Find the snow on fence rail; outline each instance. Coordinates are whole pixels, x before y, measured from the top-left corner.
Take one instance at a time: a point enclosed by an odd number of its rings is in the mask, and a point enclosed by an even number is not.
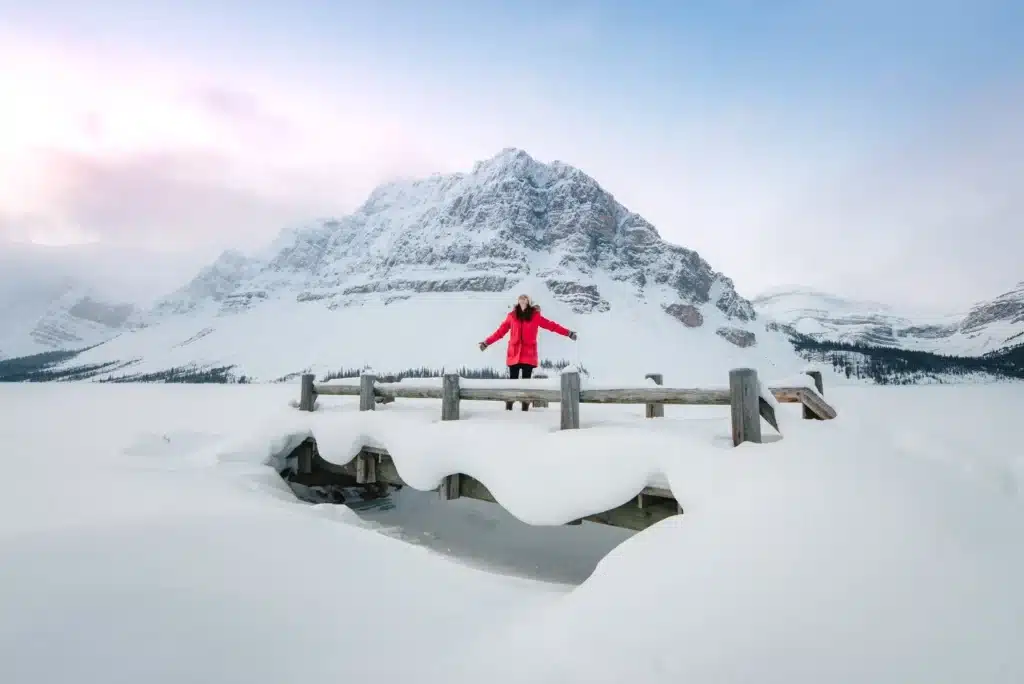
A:
[[[608,387],[581,388],[580,373],[571,369],[561,372],[559,388],[538,386],[535,380],[488,381],[486,385],[467,381],[466,387],[458,374],[445,374],[439,386],[413,383],[378,383],[375,374],[365,372],[359,379],[359,384],[316,384],[314,374],[302,375],[299,409],[312,412],[317,395],[358,396],[360,411],[375,410],[378,401],[388,403],[398,398],[417,399],[440,399],[442,420],[459,420],[461,401],[532,402],[536,403],[559,402],[561,412],[561,429],[578,429],[580,425],[580,404],[645,404],[647,418],[664,417],[663,405],[722,405],[731,407],[733,445],[745,442],[761,443],[761,417],[778,430],[774,407],[775,402],[803,404],[803,418],[825,420],[836,418],[837,412],[823,397],[823,380],[819,371],[807,371],[816,388],[798,385],[763,389],[755,369],[741,368],[730,370],[728,388]],[[662,385],[662,374],[651,374],[646,377],[657,385]]]

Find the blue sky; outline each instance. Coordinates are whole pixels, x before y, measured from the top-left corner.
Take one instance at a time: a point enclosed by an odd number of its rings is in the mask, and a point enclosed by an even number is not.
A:
[[[0,95],[20,102],[0,135],[0,176],[17,177],[19,188],[0,195],[0,218],[10,239],[71,240],[76,236],[178,255],[189,269],[225,246],[249,247],[270,238],[283,222],[350,209],[376,184],[393,176],[465,169],[506,146],[522,147],[543,161],[562,159],[588,171],[632,209],[651,219],[667,239],[695,248],[750,296],[780,282],[798,282],[842,293],[930,307],[958,307],[1008,288],[1024,276],[1006,248],[1024,248],[1017,210],[1024,199],[1018,156],[1024,134],[1024,3],[939,0],[932,2],[580,2],[329,2],[323,1],[1,2],[0,7]],[[118,209],[127,178],[142,197],[201,196],[211,215],[175,215],[176,200]],[[843,263],[815,258],[814,250],[849,255]]]

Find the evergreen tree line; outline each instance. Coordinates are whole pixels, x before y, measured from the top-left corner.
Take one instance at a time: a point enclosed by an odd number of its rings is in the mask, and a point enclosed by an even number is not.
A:
[[[84,365],[57,370],[52,367],[70,360],[82,352],[78,351],[51,351],[28,356],[0,360],[0,382],[48,382],[66,380],[88,379],[99,373],[117,366],[119,362],[110,362]]]
[[[111,376],[98,380],[102,383],[166,383],[189,384],[249,384],[250,380],[244,375],[236,376],[232,371],[234,365],[210,368],[184,367],[176,367],[157,372],[138,374],[125,374],[118,376]]]
[[[438,378],[448,373],[453,372],[466,379],[508,379],[508,368],[497,369],[489,367],[477,368],[471,368],[463,366],[453,370],[424,367],[411,368],[394,372],[378,373],[378,381],[383,382],[397,382],[405,378]],[[326,382],[338,379],[346,379],[359,377],[366,368],[346,368],[327,373],[319,382]],[[562,360],[554,361],[544,358],[540,363],[540,369],[558,371],[570,365],[570,361]],[[579,370],[581,374],[587,375],[586,369],[581,366]],[[290,375],[281,379],[290,379]]]
[[[70,351],[51,351],[23,357],[0,360],[0,382],[46,382],[88,380],[104,375],[98,382],[109,383],[143,382],[148,383],[191,383],[246,384],[252,381],[246,375],[235,375],[233,365],[210,368],[191,366],[175,367],[155,372],[135,373],[126,372],[116,375],[111,372],[132,366],[132,362],[108,362],[60,368],[54,368],[71,360],[84,350]],[[383,382],[396,382],[404,378],[438,378],[451,371],[445,368],[432,368],[425,366],[383,373],[378,378]],[[508,377],[507,368],[473,368],[462,366],[454,371],[461,377],[469,379],[504,379]],[[358,377],[364,368],[345,368],[325,374],[321,381]],[[543,359],[539,368],[546,370],[561,370],[572,363],[568,361]],[[274,382],[285,382],[294,380],[301,373],[291,373]],[[587,374],[586,368],[580,367],[580,373]]]
[[[71,351],[53,351],[22,357],[0,360],[0,382],[47,382],[88,380],[102,374],[108,374],[98,382],[122,383],[127,382],[198,383],[249,383],[247,376],[235,376],[232,372],[234,366],[211,368],[199,368],[194,366],[178,367],[152,373],[109,375],[111,371],[130,366],[131,362],[108,362],[82,365],[59,369],[53,368],[74,358],[84,350]]]
[[[930,379],[940,382],[946,379],[965,378],[972,376],[991,376],[1001,378],[1024,379],[1024,344],[978,357],[967,357],[854,343],[818,340],[805,335],[791,334],[790,338],[795,348],[804,358],[831,365],[835,371],[849,378],[867,379],[880,384],[914,384],[924,379]]]

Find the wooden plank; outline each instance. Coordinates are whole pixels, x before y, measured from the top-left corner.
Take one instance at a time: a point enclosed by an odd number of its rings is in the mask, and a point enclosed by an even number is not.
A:
[[[460,391],[461,400],[486,401],[508,401],[512,402],[525,401],[531,402],[536,401],[560,401],[561,397],[560,391],[555,389],[535,388],[513,389],[478,387],[473,388],[463,387]]]
[[[837,414],[836,409],[829,404],[815,391],[809,388],[800,388],[800,394],[801,402],[814,413],[818,419],[825,420],[830,420],[836,418]]]
[[[561,430],[580,428],[580,377],[578,372],[562,372],[561,377],[561,396],[560,400],[561,418]]]
[[[647,403],[645,406],[645,414],[646,418],[653,418],[664,417],[664,404],[660,403]],[[656,385],[661,386],[663,383],[663,374],[659,373],[646,374],[646,379],[652,380]]]
[[[778,402],[783,403],[800,403],[805,405],[823,420],[834,419],[837,415],[837,411],[820,395],[813,389],[806,387],[782,387],[770,389]]]
[[[585,389],[581,391],[580,401],[584,403],[619,404],[642,404],[655,403],[679,405],[730,405],[729,389],[634,388],[613,389]]]
[[[458,492],[460,497],[464,497],[496,504],[498,503],[494,497],[484,484],[472,477],[462,474],[459,478],[458,482],[459,486]]]
[[[400,398],[407,399],[443,399],[443,387],[430,387],[402,386],[397,383],[376,384],[375,391],[375,395],[390,399]]]
[[[583,520],[638,531],[664,519],[681,513],[681,507],[674,499],[670,498],[653,501],[642,509],[637,508],[635,498],[622,505],[608,511],[600,512],[566,523],[568,525],[580,525]],[[460,496],[473,499],[498,504],[493,496],[483,484],[471,477],[464,475],[460,476],[459,490]]]
[[[360,376],[360,392],[359,394],[360,400],[359,411],[375,410],[376,405],[375,398],[374,388],[376,376],[372,374],[364,374]]]
[[[674,495],[670,489],[652,486],[648,486],[642,490],[641,494],[645,496],[666,499],[674,499]]]
[[[311,374],[303,374],[301,378],[300,395],[299,410],[312,412],[314,409],[316,394],[314,386],[315,375]]]
[[[637,531],[641,531],[652,525],[665,519],[679,514],[679,505],[674,501],[661,503],[642,508],[638,508],[632,500],[625,505],[603,512],[584,517],[583,520]]]
[[[805,373],[813,379],[818,394],[823,396],[823,383],[822,372],[815,370],[809,371]],[[805,404],[802,407],[802,417],[805,419],[821,419],[810,407]]]
[[[356,385],[321,384],[313,386],[315,395],[330,396],[359,396],[360,392],[360,387]]]
[[[778,403],[802,403],[801,394],[804,387],[779,387],[775,388],[769,388]]]
[[[459,473],[447,476],[443,479],[439,488],[439,495],[442,500],[453,500],[459,498],[461,494],[460,490],[462,477]]]
[[[762,440],[760,418],[758,380],[756,370],[748,368],[732,369],[729,374],[731,404],[732,435],[734,447],[746,441],[760,444]]]
[[[759,396],[758,399],[760,416],[766,420],[775,430],[781,434],[773,406],[767,402],[764,398]]]
[[[447,374],[443,376],[442,399],[442,421],[458,420],[460,416],[460,397],[459,376],[456,374]]]
[[[650,488],[646,488],[633,499],[633,503],[639,508],[647,508],[653,506],[657,506],[669,502],[673,505],[677,503],[674,496],[669,490],[654,490]]]
[[[731,404],[729,389],[705,388],[660,388],[582,389],[580,395],[580,403],[623,404],[719,405],[726,406]],[[460,387],[460,399],[476,401],[528,401],[559,402],[561,398],[560,390],[542,388],[509,389],[499,388],[474,388]],[[401,387],[396,383],[376,384],[374,391],[375,396],[388,398],[425,399],[443,399],[443,387],[421,387],[409,386]],[[314,394],[325,396],[360,396],[360,387],[355,385],[340,385],[320,384],[314,386]],[[804,403],[800,396],[805,387],[771,387],[770,389],[779,403]]]

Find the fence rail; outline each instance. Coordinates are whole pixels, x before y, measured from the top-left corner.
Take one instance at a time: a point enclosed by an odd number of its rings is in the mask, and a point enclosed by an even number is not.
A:
[[[458,374],[443,375],[441,387],[427,387],[400,383],[378,383],[375,375],[363,374],[358,385],[316,384],[314,374],[302,375],[299,409],[312,412],[317,396],[358,396],[360,411],[375,410],[378,400],[388,403],[397,399],[436,399],[442,402],[442,420],[458,420],[461,400],[541,403],[558,402],[561,406],[561,429],[579,429],[580,404],[645,404],[647,418],[664,417],[663,405],[718,405],[731,407],[733,444],[737,445],[746,441],[757,443],[762,441],[760,418],[764,418],[778,431],[778,426],[772,405],[761,396],[761,386],[755,370],[742,368],[729,371],[729,388],[718,389],[649,387],[640,388],[581,389],[579,373],[573,372],[561,373],[559,389],[529,386],[530,381],[509,380],[524,387],[461,387]],[[836,410],[825,400],[821,372],[808,370],[807,374],[814,380],[815,388],[800,386],[767,388],[779,403],[802,403],[804,419],[830,420],[837,416]],[[660,385],[662,374],[649,374],[647,378]]]

